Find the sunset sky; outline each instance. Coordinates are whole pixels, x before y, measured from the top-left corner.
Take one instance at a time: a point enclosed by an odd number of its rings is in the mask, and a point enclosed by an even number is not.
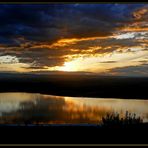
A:
[[[138,76],[148,76],[148,4],[41,4],[9,4],[5,5],[0,3],[0,72],[30,72],[35,71],[39,72],[58,71],[92,72],[103,75],[115,75]]]

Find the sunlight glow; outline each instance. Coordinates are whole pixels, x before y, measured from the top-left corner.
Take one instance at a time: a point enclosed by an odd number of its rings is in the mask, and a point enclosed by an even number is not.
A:
[[[71,61],[69,62],[65,62],[63,66],[59,67],[58,70],[65,71],[78,71],[79,70],[78,66],[79,66],[77,62]]]
[[[110,69],[117,67],[122,67],[131,66],[140,65],[141,63],[135,60],[141,58],[141,57],[145,57],[148,53],[147,51],[141,51],[141,48],[137,47],[134,48],[131,48],[132,51],[137,51],[135,52],[131,52],[119,53],[115,53],[112,55],[108,55],[108,54],[104,56],[99,55],[97,56],[82,57],[74,58],[76,59],[71,59],[70,61],[66,61],[63,66],[57,66],[53,68],[55,69],[48,69],[50,70],[67,71],[86,71],[89,69],[90,72],[106,72]],[[112,62],[113,60],[113,64]]]

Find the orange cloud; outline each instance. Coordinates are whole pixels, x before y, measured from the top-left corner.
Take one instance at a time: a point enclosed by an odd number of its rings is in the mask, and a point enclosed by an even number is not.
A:
[[[135,32],[141,32],[139,31],[143,32],[146,31],[144,32],[148,31],[148,27],[142,28],[138,26],[136,27],[124,27],[120,30],[122,31]]]
[[[137,20],[139,20],[143,18],[148,12],[148,8],[143,8],[134,12],[133,13],[133,17]]]

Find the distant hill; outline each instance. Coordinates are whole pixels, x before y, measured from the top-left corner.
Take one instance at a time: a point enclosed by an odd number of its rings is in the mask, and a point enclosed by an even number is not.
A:
[[[96,74],[92,73],[74,72],[59,72],[39,73],[35,73],[31,72],[33,73],[0,73],[0,92],[32,92],[48,94],[54,95],[69,96],[75,96],[94,97],[115,98],[122,98],[143,99],[148,99],[148,95],[147,91],[148,85],[148,77],[136,77],[114,76],[100,76]]]

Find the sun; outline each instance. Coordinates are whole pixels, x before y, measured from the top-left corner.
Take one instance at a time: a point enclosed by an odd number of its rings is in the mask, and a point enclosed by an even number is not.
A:
[[[75,61],[71,61],[69,62],[65,62],[63,66],[59,67],[58,70],[65,71],[77,71],[78,69],[77,63],[73,62]]]

